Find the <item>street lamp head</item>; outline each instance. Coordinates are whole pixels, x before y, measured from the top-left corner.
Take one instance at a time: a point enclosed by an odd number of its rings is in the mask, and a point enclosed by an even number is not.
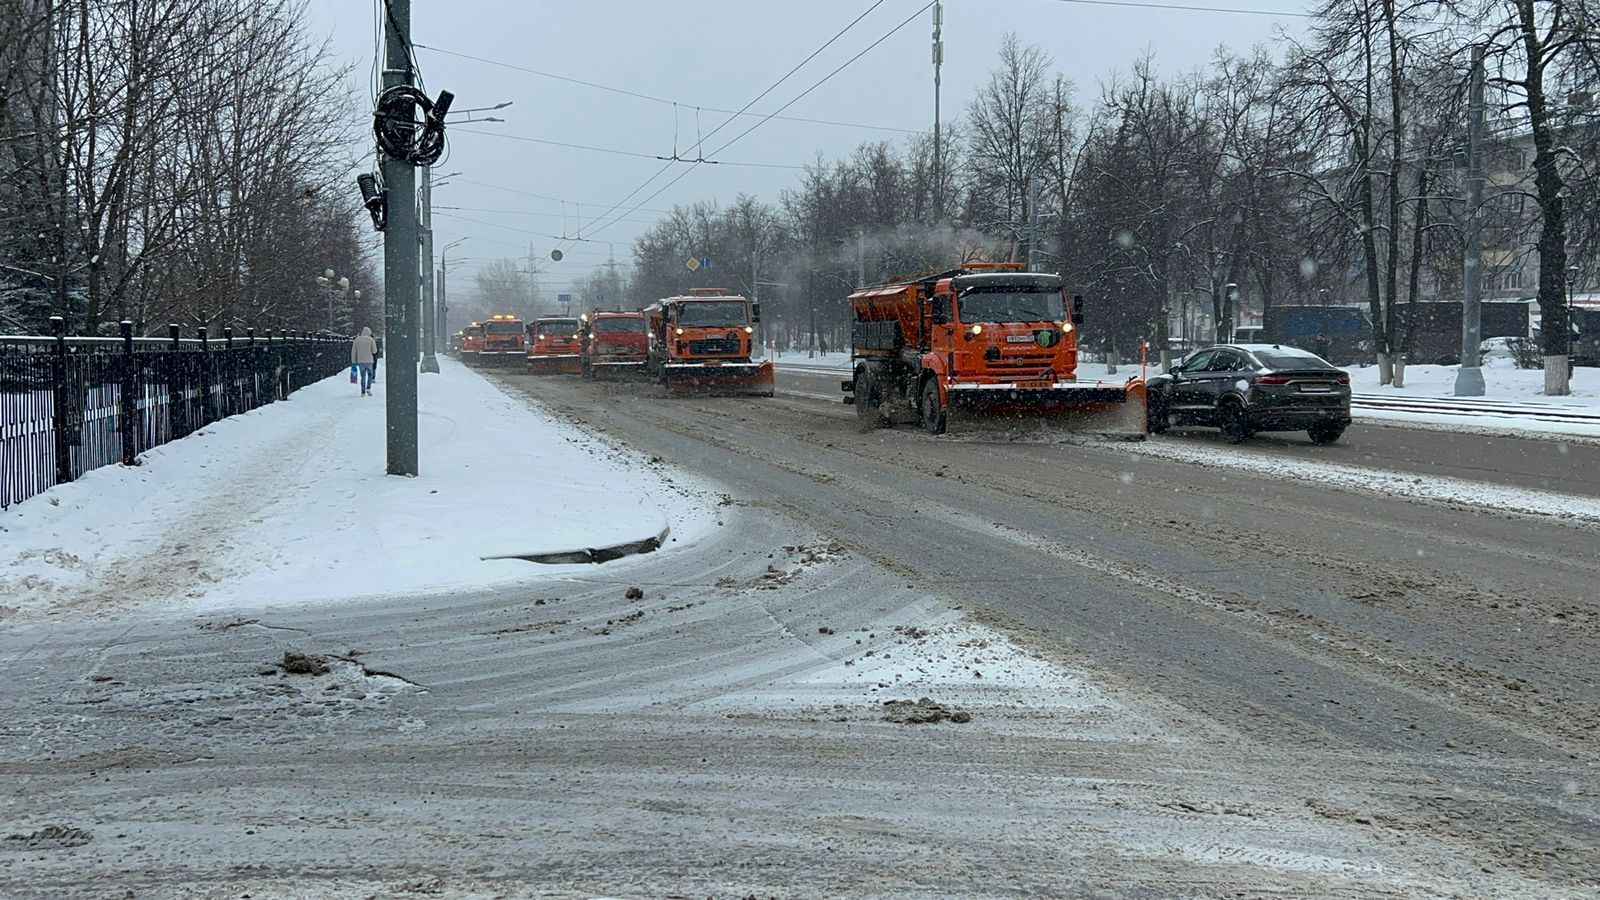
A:
[[[359,300],[361,296],[361,292],[358,288],[352,292],[354,299]]]
[[[338,280],[338,285],[341,291],[348,291],[350,288],[350,282],[348,277],[340,277]]]
[[[331,268],[326,268],[324,271],[324,278],[331,280],[335,277],[335,270]]]

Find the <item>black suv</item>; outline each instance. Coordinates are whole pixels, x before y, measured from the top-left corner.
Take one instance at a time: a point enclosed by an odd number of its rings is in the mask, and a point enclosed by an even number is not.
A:
[[[1233,443],[1241,442],[1256,432],[1306,430],[1313,442],[1326,445],[1339,439],[1351,421],[1349,375],[1312,353],[1297,348],[1277,345],[1242,344],[1211,347],[1192,352],[1168,372],[1148,379],[1149,432],[1159,434],[1174,425],[1218,426]]]

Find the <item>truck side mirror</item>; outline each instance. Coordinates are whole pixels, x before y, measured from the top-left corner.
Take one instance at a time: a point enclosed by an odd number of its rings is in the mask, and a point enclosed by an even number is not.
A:
[[[756,324],[760,322],[761,314],[761,307],[759,303],[752,303],[751,308],[751,320],[752,324]]]
[[[1084,315],[1083,311],[1084,303],[1084,297],[1080,294],[1072,294],[1071,322],[1075,325],[1081,325],[1084,320]]]
[[[931,301],[930,322],[934,325],[945,325],[949,323],[950,319],[951,299],[946,295],[935,295]]]
[[[944,325],[948,324],[948,316],[942,312],[933,312],[930,317],[930,320],[933,325]]]

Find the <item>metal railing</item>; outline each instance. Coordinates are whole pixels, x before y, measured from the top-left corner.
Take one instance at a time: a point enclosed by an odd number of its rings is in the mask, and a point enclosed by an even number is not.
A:
[[[224,328],[220,340],[212,340],[203,326],[195,339],[180,339],[178,325],[169,326],[169,338],[134,338],[130,322],[123,322],[121,338],[68,338],[61,319],[53,318],[54,337],[0,336],[0,510],[106,464],[134,465],[140,452],[189,435],[213,422],[289,396],[296,389],[339,372],[349,365],[348,342],[340,337],[299,333],[257,335],[251,328],[236,342],[232,328]]]

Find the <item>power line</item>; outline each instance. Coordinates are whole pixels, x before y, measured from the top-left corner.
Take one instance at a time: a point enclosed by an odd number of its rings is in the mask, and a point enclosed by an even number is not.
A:
[[[686,108],[690,107],[708,112],[738,116],[744,115],[755,116],[760,114],[735,111],[716,107],[698,105],[611,86],[466,53],[428,45],[416,44],[417,48],[444,55],[452,56],[494,66],[648,101]],[[883,131],[907,134],[920,134],[920,130],[870,124],[790,116],[778,116],[783,120],[809,124]]]
[[[576,201],[474,180],[454,175],[451,180],[482,187],[528,197],[577,206],[603,207],[608,205],[607,202],[590,202]],[[662,214],[668,214],[672,211],[667,210],[640,208],[641,211]]]
[[[775,115],[811,93],[865,55],[908,25],[934,5],[935,0],[930,1],[900,23],[782,106],[718,148],[712,155],[722,152],[770,120]],[[628,216],[674,185],[692,171],[693,167],[680,172],[677,176],[622,215]],[[619,219],[608,222],[595,222],[589,233],[594,234],[605,229]],[[610,214],[609,210],[602,218]]]
[[[484,131],[452,126],[452,132],[459,134],[471,134],[586,151],[654,160],[665,160],[672,162],[699,163],[745,167],[801,170],[806,167],[795,165],[731,161],[710,159],[687,159],[663,157],[657,154],[652,154],[515,135],[494,131]]]
[[[1099,6],[1215,13],[1295,18],[1317,18],[1316,14],[1303,12],[1275,11],[1254,9],[1151,2],[1137,2],[1137,0],[1054,0],[1054,2]]]
[[[708,134],[699,138],[694,146],[698,148],[704,145],[704,141],[725,127],[754,104],[769,94],[804,66],[838,40],[865,17],[882,4],[885,0],[876,0],[865,11],[852,20],[793,68],[786,73],[737,112],[732,114]],[[668,170],[673,163],[668,162],[601,215],[601,221],[642,191]],[[623,215],[629,215],[663,191],[659,190]],[[674,183],[694,168],[690,167],[668,184]]]
[[[514,215],[525,215],[552,218],[571,218],[573,214],[522,210],[471,207],[463,206],[448,206],[434,205],[431,209]],[[655,220],[637,219],[620,220],[641,224],[655,224]]]
[[[523,228],[475,219],[450,213],[436,213],[439,217],[462,221],[506,231],[516,232],[555,241],[567,241],[602,244],[615,244],[615,241],[600,240],[577,236],[555,235]]]

